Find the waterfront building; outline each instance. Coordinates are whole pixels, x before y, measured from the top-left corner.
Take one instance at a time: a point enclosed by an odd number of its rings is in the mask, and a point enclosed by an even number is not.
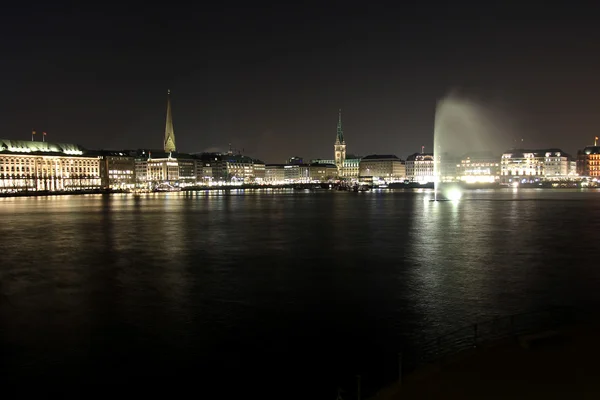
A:
[[[501,162],[501,179],[502,183],[529,183],[543,180],[567,178],[572,171],[571,157],[560,149],[552,148],[535,150],[529,149],[514,149],[506,152],[502,155]]]
[[[334,180],[336,178],[338,171],[338,166],[334,164],[318,163],[311,163],[308,167],[308,177],[311,182],[326,182]]]
[[[368,178],[371,180],[377,179],[389,182],[399,181],[406,179],[406,165],[401,159],[394,155],[369,155],[360,159],[359,170],[359,175],[361,179]]]
[[[337,172],[336,176],[339,178],[349,179],[353,180],[359,178],[359,171],[360,157],[346,154],[346,144],[342,127],[341,108],[339,111],[336,138],[334,145],[334,160],[329,160],[319,159],[311,160],[311,164],[319,163],[320,164],[334,164],[337,168]]]
[[[342,126],[341,114],[341,110],[340,108],[338,118],[337,131],[336,140],[334,146],[334,162],[338,170],[338,176],[342,176],[342,170],[344,166],[344,162],[346,158],[346,144],[344,138]]]
[[[577,171],[579,175],[587,177],[591,177],[596,178],[600,177],[600,146],[595,145],[593,146],[586,146],[583,150],[579,150],[577,157]]]
[[[296,181],[296,182],[303,183],[309,183],[311,179],[310,176],[310,165],[308,164],[301,164],[299,165],[298,166],[298,177]]]
[[[127,190],[135,188],[136,178],[136,168],[135,157],[127,151],[113,151],[101,150],[97,152],[89,152],[89,154],[97,154],[100,161],[100,170],[101,184],[103,189],[112,189]]]
[[[412,182],[425,183],[434,182],[434,160],[433,153],[414,153],[407,157],[406,162],[406,176],[408,180]]]
[[[100,167],[100,157],[85,154],[85,149],[75,144],[69,144],[29,141],[7,140],[0,140],[0,192],[43,191],[70,191],[96,189],[101,188]]]
[[[210,184],[213,180],[213,171],[211,163],[205,163],[202,159],[196,158],[196,183],[200,185],[205,185]]]
[[[159,150],[138,150],[135,158],[135,178],[136,186],[140,188],[153,189],[159,186],[166,185],[174,187],[182,187],[197,185],[197,161],[195,157],[191,155],[183,153],[164,152]]]
[[[134,156],[135,174],[135,188],[149,188],[148,177],[148,154],[144,151],[140,151],[140,153]]]
[[[284,179],[286,183],[291,183],[300,182],[301,180],[301,165],[303,164],[289,164],[284,166]]]
[[[203,184],[209,184],[212,182],[224,180],[223,163],[221,153],[198,153],[200,154],[193,154],[197,161],[197,169],[198,183]]]
[[[176,159],[178,166],[178,180],[179,186],[183,187],[188,186],[193,186],[197,184],[197,161],[192,155],[188,154],[181,153],[177,153]]]
[[[344,160],[343,166],[341,170],[341,175],[339,175],[340,170],[338,167],[338,172],[336,173],[336,177],[354,180],[359,177],[361,157],[353,155],[348,156],[350,157]],[[313,159],[310,164],[319,164],[330,165],[332,164],[337,166],[334,159]]]
[[[579,176],[579,175],[577,171],[577,160],[573,158],[569,162],[569,176],[571,177],[575,177]]]
[[[179,177],[179,166],[177,158],[173,158],[171,153],[150,152],[149,158],[147,160],[147,182],[157,185],[162,184],[169,184],[174,185],[178,183]]]
[[[301,182],[301,176],[302,164],[267,164],[265,167],[265,183],[274,184],[285,184],[296,183]]]
[[[266,164],[265,169],[265,183],[274,184],[285,184],[285,170],[286,164]]]
[[[230,154],[222,155],[222,157],[224,180],[239,183],[251,183],[260,182],[265,179],[265,164],[263,161],[246,156]]]
[[[456,166],[457,171],[456,175],[458,180],[467,183],[491,183],[498,182],[500,178],[500,158],[487,151],[482,152],[474,152],[468,153],[462,156],[459,163]]]
[[[439,177],[439,181],[444,182],[456,182],[458,179],[458,170],[457,166],[460,162],[460,157],[455,157],[446,153],[442,153],[438,160],[438,166],[439,170],[436,172]]]

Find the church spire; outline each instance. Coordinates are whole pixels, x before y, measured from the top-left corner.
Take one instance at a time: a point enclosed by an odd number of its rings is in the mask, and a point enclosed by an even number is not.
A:
[[[344,165],[346,157],[346,146],[343,134],[341,116],[341,108],[339,112],[337,128],[337,135],[336,140],[334,146],[334,162],[338,169],[338,175],[343,177],[344,173]]]
[[[344,139],[342,127],[342,122],[341,109],[339,109],[339,114],[337,128],[337,135],[336,142],[343,144],[344,144]]]
[[[172,117],[171,107],[170,90],[168,90],[167,106],[166,123],[164,142],[164,152],[176,152],[175,138]]]

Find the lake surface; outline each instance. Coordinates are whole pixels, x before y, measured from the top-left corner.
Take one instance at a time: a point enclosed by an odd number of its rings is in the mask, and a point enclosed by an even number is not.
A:
[[[241,397],[334,399],[338,385],[351,392],[360,373],[366,392],[396,377],[396,353],[443,333],[483,319],[558,305],[598,304],[600,277],[597,252],[600,223],[600,191],[504,189],[466,192],[460,202],[430,202],[430,191],[384,191],[364,193],[277,190],[151,194],[143,196],[103,195],[0,199],[0,382],[6,385],[25,385],[71,391],[85,383],[100,388],[127,384],[129,393],[192,393],[194,397],[231,398]]]

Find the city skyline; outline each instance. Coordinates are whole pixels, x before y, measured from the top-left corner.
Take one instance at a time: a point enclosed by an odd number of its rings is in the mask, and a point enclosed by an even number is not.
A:
[[[227,151],[229,143],[254,157],[278,163],[295,154],[306,158],[331,158],[331,146],[335,138],[336,111],[342,107],[348,152],[362,155],[392,152],[403,158],[422,149],[432,149],[435,102],[456,88],[497,112],[507,127],[507,141],[523,139],[526,148],[559,147],[572,154],[597,135],[594,100],[600,84],[594,73],[600,65],[596,55],[597,29],[589,24],[596,10],[546,8],[497,6],[491,12],[460,5],[423,8],[419,5],[385,8],[374,5],[364,8],[321,6],[233,7],[182,8],[175,3],[167,12],[151,5],[141,10],[130,5],[117,12],[109,6],[86,5],[64,11],[33,5],[23,8],[16,6],[0,17],[2,33],[12,38],[1,45],[5,55],[0,70],[8,79],[0,99],[0,129],[5,137],[28,139],[32,128],[47,132],[51,141],[80,144],[87,148],[161,148],[165,122],[164,92],[170,88],[173,93],[173,118],[180,151]],[[563,19],[559,28],[552,18],[560,13]]]

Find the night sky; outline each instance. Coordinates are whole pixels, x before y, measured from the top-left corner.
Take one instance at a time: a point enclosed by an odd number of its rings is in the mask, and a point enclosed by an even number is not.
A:
[[[523,138],[524,147],[559,147],[571,153],[591,143],[599,131],[598,119],[600,84],[600,9],[567,8],[559,2],[544,5],[509,7],[486,2],[459,3],[401,2],[380,5],[370,2],[280,4],[220,2],[210,5],[203,2],[100,3],[52,5],[33,1],[1,10],[0,16],[2,93],[0,97],[0,138],[29,140],[31,129],[48,132],[48,141],[75,142],[89,148],[162,148],[167,88],[172,90],[173,114],[178,150],[185,152],[227,150],[229,143],[247,154],[275,164],[295,155],[310,158],[332,158],[338,108],[342,108],[348,154],[394,153],[403,158],[424,146],[431,150],[436,101],[454,90],[492,109],[502,125],[506,143]]]

